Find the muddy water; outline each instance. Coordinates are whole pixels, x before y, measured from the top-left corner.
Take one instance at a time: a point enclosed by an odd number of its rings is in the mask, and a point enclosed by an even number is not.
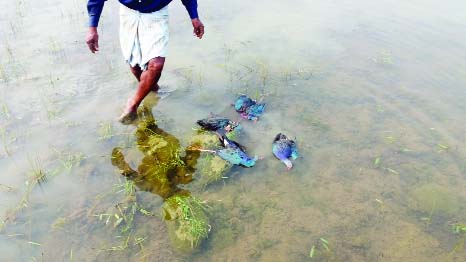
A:
[[[101,51],[96,55],[89,54],[83,42],[86,30],[85,1],[0,1],[0,139],[0,209],[2,216],[0,243],[1,261],[276,261],[464,261],[466,181],[466,130],[465,119],[466,39],[464,1],[415,0],[405,4],[394,1],[263,1],[224,3],[200,1],[200,13],[206,26],[206,37],[200,42],[192,36],[186,12],[176,0],[170,7],[171,42],[169,55],[161,83],[170,95],[158,101],[153,93],[148,99],[149,108],[161,131],[178,141],[181,149],[187,146],[196,120],[214,111],[235,119],[230,103],[239,92],[254,96],[265,95],[268,110],[257,123],[244,123],[244,134],[239,138],[252,155],[265,156],[253,169],[233,168],[225,179],[205,187],[181,183],[176,186],[207,202],[211,229],[209,237],[196,252],[185,254],[173,249],[160,210],[164,196],[158,191],[136,186],[134,195],[126,179],[112,163],[112,150],[120,147],[129,166],[136,170],[145,156],[137,145],[137,125],[123,126],[116,119],[136,84],[121,56],[118,41],[118,2],[110,0],[106,5],[100,27]],[[278,131],[296,137],[301,155],[290,172],[271,155],[271,141]],[[135,203],[140,211],[134,212],[131,223],[117,224],[118,209]]]

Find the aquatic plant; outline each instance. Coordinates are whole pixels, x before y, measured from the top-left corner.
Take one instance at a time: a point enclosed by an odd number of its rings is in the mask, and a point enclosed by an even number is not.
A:
[[[374,164],[373,164],[375,168],[379,168],[381,164],[381,158],[382,160],[381,156],[377,156],[374,160]]]
[[[229,171],[233,165],[216,155],[210,154],[205,154],[197,161],[196,172],[195,176],[197,182],[203,187],[221,180],[225,178],[228,171]]]
[[[440,143],[437,144],[438,150],[438,152],[441,152],[448,151],[450,148],[448,145]]]
[[[91,216],[97,217],[101,221],[107,226],[111,224],[113,228],[117,228],[121,234],[129,233],[130,234],[133,230],[134,224],[134,220],[137,214],[140,213],[147,216],[154,216],[151,212],[142,207],[138,202],[136,196],[136,186],[133,180],[124,179],[120,183],[115,185],[113,191],[109,194],[115,197],[122,194],[124,198],[122,201],[110,208],[106,211],[102,213],[94,214]],[[125,245],[120,245],[120,247],[127,246]]]
[[[387,50],[381,50],[376,56],[372,58],[372,61],[377,64],[386,65],[392,65],[394,64],[391,52]]]
[[[0,185],[0,189],[1,187],[4,191],[9,192],[13,191],[16,189],[12,187],[7,185],[1,184]]]
[[[329,241],[326,239],[322,237],[320,237],[317,241],[311,248],[309,252],[309,257],[315,259],[317,259],[328,258],[332,256],[332,252]]]
[[[436,184],[426,184],[419,187],[413,189],[410,194],[411,194],[412,200],[409,207],[428,216],[422,216],[420,219],[430,224],[434,215],[447,216],[452,216],[456,214],[460,211],[461,205],[459,199],[455,196],[446,188]]]
[[[452,230],[453,231],[455,235],[459,236],[459,239],[457,240],[449,254],[450,257],[455,253],[463,250],[466,242],[466,224],[460,223],[453,223],[455,224],[451,224]]]
[[[190,137],[189,142],[191,146],[187,148],[189,149],[199,148],[210,149],[216,149],[220,147],[219,142],[219,137],[212,132],[210,132],[200,131],[199,133]]]
[[[9,81],[8,75],[6,71],[2,65],[0,63],[0,80],[5,81],[3,82],[8,83]]]
[[[193,249],[198,246],[203,239],[207,238],[210,228],[209,222],[205,212],[207,207],[205,203],[201,201],[196,197],[180,195],[175,195],[166,200],[163,206],[163,217],[169,224],[171,238],[174,246],[181,250],[188,251]]]
[[[42,105],[46,113],[47,119],[50,121],[58,117],[60,112],[58,108],[55,107],[55,102],[51,100],[48,96],[44,94],[45,92],[44,90],[40,89],[39,90],[39,95],[41,102]]]
[[[108,140],[114,136],[113,132],[113,128],[111,123],[109,122],[106,123],[102,122],[100,123],[99,124],[100,128],[99,129],[99,140]]]
[[[34,189],[38,184],[40,187],[49,180],[48,179],[49,175],[53,175],[57,173],[53,172],[48,172],[44,167],[40,158],[38,156],[34,159],[28,158],[30,167],[30,171],[25,182],[26,187],[22,196],[18,203],[13,207],[8,209],[5,214],[2,221],[0,223],[0,232],[10,223],[16,220],[19,213],[25,208],[29,206],[29,199],[31,194]]]
[[[30,179],[25,183],[29,184],[33,184],[32,185],[36,184],[40,186],[42,186],[43,183],[47,182],[47,173],[43,167],[42,162],[39,157],[34,158],[36,159],[31,160],[30,158],[28,159],[31,167]]]
[[[121,181],[120,183],[115,185],[115,193],[118,193],[116,194],[123,192],[126,197],[129,197],[134,195],[136,191],[136,187],[134,181],[129,180],[125,179],[122,183]]]
[[[7,120],[10,120],[11,116],[10,111],[7,104],[3,101],[1,103],[1,107],[0,116],[1,116]],[[1,70],[1,66],[0,69],[0,76],[2,71]]]
[[[73,168],[80,165],[82,161],[84,161],[87,157],[81,152],[73,153],[71,152],[61,151],[55,148],[53,148],[54,153],[55,152],[57,159],[61,164],[61,166],[65,172],[70,173]]]
[[[9,145],[14,138],[13,139],[9,136],[5,127],[0,127],[0,135],[3,146],[4,151],[7,156],[11,156],[11,152],[9,148]]]

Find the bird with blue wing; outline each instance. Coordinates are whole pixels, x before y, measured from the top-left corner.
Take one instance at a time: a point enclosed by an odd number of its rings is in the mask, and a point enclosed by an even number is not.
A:
[[[257,121],[259,117],[263,113],[265,108],[265,104],[263,103],[257,103],[247,108],[246,112],[242,113],[241,114],[242,117],[249,120]]]
[[[285,164],[288,170],[290,170],[293,166],[293,165],[290,159],[294,160],[298,158],[298,152],[296,143],[285,135],[281,133],[280,133],[278,134],[277,134],[273,142],[272,147],[272,151],[276,158],[277,158]]]
[[[245,95],[240,95],[236,100],[234,104],[233,105],[238,113],[245,113],[247,109],[248,108],[253,105],[257,103],[255,102],[257,101],[253,100]]]
[[[264,111],[265,107],[265,103],[257,102],[257,101],[250,98],[245,95],[240,95],[235,102],[234,106],[236,111],[245,119],[257,121],[259,117]]]
[[[252,158],[249,156],[247,154],[244,147],[243,147],[234,141],[227,138],[228,137],[223,137],[222,141],[223,139],[224,148],[217,151],[217,154],[223,159],[231,163],[232,164],[239,165],[245,167],[253,167],[258,159],[257,157]]]
[[[223,131],[220,133],[226,132],[230,132],[239,127],[240,126],[238,122],[233,121],[227,118],[218,116],[210,116],[210,117],[202,119],[197,121],[197,124],[201,126],[203,129],[216,132],[217,131]]]
[[[200,149],[198,148],[194,149],[204,152],[208,152],[217,154],[221,158],[230,163],[235,165],[239,165],[245,167],[251,167],[255,165],[258,157],[251,158],[246,152],[245,148],[236,142],[227,138],[226,136],[221,136],[220,139],[222,142],[223,148],[218,150],[214,150]]]

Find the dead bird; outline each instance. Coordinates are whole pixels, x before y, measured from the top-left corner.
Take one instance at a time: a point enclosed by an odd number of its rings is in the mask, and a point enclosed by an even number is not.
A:
[[[276,158],[277,158],[285,164],[288,170],[292,169],[293,164],[290,160],[290,158],[294,160],[297,159],[298,155],[297,147],[296,143],[285,135],[281,133],[277,134],[273,142],[272,147],[272,151]]]
[[[257,101],[250,98],[245,95],[240,95],[235,102],[234,106],[236,111],[241,114],[242,117],[246,119],[251,120],[257,121],[259,117],[264,111],[265,107],[265,103],[257,102]]]
[[[263,104],[255,104],[249,107],[246,111],[247,112],[241,113],[241,115],[242,117],[249,120],[257,121],[259,117],[263,113],[265,108],[265,104],[261,103]]]
[[[257,103],[255,102],[257,101],[253,100],[245,95],[240,95],[242,96],[239,96],[233,105],[238,113],[245,113],[247,109],[248,108],[253,105]]]
[[[230,132],[240,126],[238,122],[236,122],[224,117],[214,116],[210,116],[210,117],[203,119],[197,121],[197,124],[201,126],[203,129],[216,132],[216,131],[220,131],[220,133],[226,132]]]
[[[226,136],[222,136],[221,139],[224,148],[217,150],[195,149],[200,151],[214,153],[226,161],[230,163],[235,165],[239,165],[245,167],[251,167],[255,165],[258,157],[252,158],[246,154],[245,148],[236,142],[227,138]]]

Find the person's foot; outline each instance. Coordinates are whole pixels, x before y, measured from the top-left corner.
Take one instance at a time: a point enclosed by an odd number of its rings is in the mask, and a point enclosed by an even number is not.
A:
[[[132,123],[133,121],[137,119],[137,110],[125,110],[117,120],[123,124],[127,125]]]
[[[119,122],[126,125],[131,124],[137,117],[137,105],[135,105],[134,100],[130,98],[131,99],[128,99],[125,110],[123,112],[118,119]]]

